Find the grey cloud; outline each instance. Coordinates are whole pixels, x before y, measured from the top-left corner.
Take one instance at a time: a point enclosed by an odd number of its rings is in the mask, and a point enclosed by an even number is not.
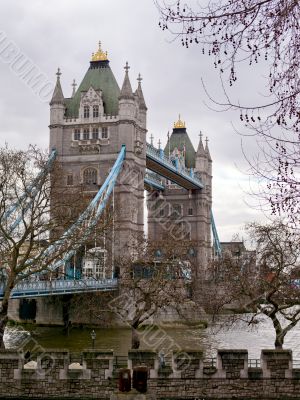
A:
[[[210,91],[217,99],[222,96],[219,83],[219,76],[212,66],[212,59],[201,56],[200,48],[194,47],[187,50],[158,28],[158,15],[152,1],[120,0],[87,0],[83,2],[53,0],[49,2],[34,0],[23,2],[16,0],[1,3],[1,29],[51,80],[55,80],[55,73],[58,66],[62,69],[62,84],[65,97],[71,94],[71,83],[74,77],[79,83],[87,69],[91,53],[96,50],[98,39],[102,40],[103,48],[108,50],[112,68],[120,86],[124,75],[123,66],[127,60],[131,66],[130,76],[133,87],[136,87],[136,77],[140,71],[144,79],[142,83],[148,110],[148,131],[154,133],[156,143],[160,138],[165,144],[167,137],[167,130],[171,131],[173,123],[180,112],[185,121],[193,144],[197,148],[200,130],[211,139],[209,144],[213,158],[214,192],[214,208],[220,236],[222,240],[229,240],[247,219],[260,219],[260,213],[249,209],[243,201],[244,192],[231,177],[222,175],[224,170],[235,170],[235,165],[245,166],[240,146],[240,137],[234,133],[230,121],[238,122],[238,115],[234,113],[217,113],[208,109],[204,102],[208,100],[201,84],[202,77]],[[36,143],[44,149],[48,144],[49,105],[41,101],[10,69],[8,65],[0,62],[0,139],[16,147],[27,147],[29,143]],[[232,92],[235,98],[252,101],[254,96],[244,90],[242,84]],[[255,153],[255,143],[247,139],[247,148],[250,154]],[[254,82],[254,92],[259,92],[261,77]],[[241,174],[237,173],[237,179],[241,179]],[[243,76],[247,78],[247,74],[242,72]]]

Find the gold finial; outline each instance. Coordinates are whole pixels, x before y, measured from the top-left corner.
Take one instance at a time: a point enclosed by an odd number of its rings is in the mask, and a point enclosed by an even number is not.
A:
[[[180,119],[180,115],[179,113],[179,118],[177,122],[175,123],[174,124],[174,128],[185,128],[186,126],[185,127],[185,122]]]
[[[108,60],[108,56],[107,51],[105,53],[101,48],[101,41],[99,41],[99,47],[97,52],[96,53],[92,53],[92,57],[91,61],[104,61]]]

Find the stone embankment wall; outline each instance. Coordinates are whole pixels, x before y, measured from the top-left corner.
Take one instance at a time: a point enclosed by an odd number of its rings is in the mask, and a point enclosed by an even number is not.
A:
[[[148,367],[149,374],[147,395],[154,399],[292,399],[300,399],[300,369],[293,368],[292,352],[285,350],[262,350],[259,368],[253,368],[248,365],[248,354],[246,350],[218,350],[216,365],[208,365],[200,351],[182,351],[178,353],[173,353],[171,363],[164,366],[156,352],[135,350],[128,353],[128,359],[122,360],[122,366],[112,351],[87,350],[77,354],[61,350],[48,350],[44,352],[32,354],[30,362],[22,353],[11,351],[0,351],[0,398],[41,398],[46,399],[57,398],[64,399],[109,399],[117,393],[117,376],[119,367],[126,367],[132,370],[136,366],[144,365]],[[137,395],[141,397],[132,397],[141,399],[146,397]]]

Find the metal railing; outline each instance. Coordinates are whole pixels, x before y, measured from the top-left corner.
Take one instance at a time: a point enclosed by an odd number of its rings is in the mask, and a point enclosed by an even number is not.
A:
[[[204,368],[216,367],[217,362],[217,358],[206,358],[204,359],[203,360],[203,364]]]
[[[164,184],[163,184],[162,180],[159,175],[155,173],[148,170],[146,170],[144,179],[145,183],[157,189],[164,190],[165,188]]]
[[[300,359],[293,359],[293,368],[298,369],[300,369]]]
[[[114,357],[113,366],[114,369],[127,368],[128,364],[128,356],[126,355],[117,355]]]
[[[248,367],[251,368],[261,368],[261,363],[260,359],[248,359]]]
[[[114,361],[114,367],[117,368],[122,368],[127,367],[127,362],[128,358],[125,354],[124,356],[115,356]],[[212,368],[212,367],[216,368],[217,366],[217,359],[216,357],[212,357],[210,358],[204,358],[203,361],[203,367],[206,368]],[[251,368],[261,368],[261,360],[258,358],[251,358],[249,359],[248,360],[248,367]],[[165,366],[171,366],[172,364],[172,356],[165,356],[164,358],[165,362]],[[293,368],[296,369],[300,368],[300,359],[294,359],[293,362]]]
[[[148,156],[154,159],[158,162],[163,165],[171,171],[172,171],[198,186],[199,188],[203,188],[203,184],[199,178],[191,173],[188,169],[181,165],[179,166],[165,155],[163,150],[161,149],[157,149],[153,146],[151,144],[147,143],[146,148],[146,156]]]
[[[118,279],[103,279],[99,280],[91,279],[84,279],[80,280],[62,280],[40,281],[35,281],[31,282],[25,281],[17,284],[12,291],[11,298],[30,297],[38,297],[42,296],[62,294],[67,293],[77,293],[86,291],[111,290],[117,288],[118,283]],[[3,296],[5,286],[2,282],[0,285],[0,300]]]

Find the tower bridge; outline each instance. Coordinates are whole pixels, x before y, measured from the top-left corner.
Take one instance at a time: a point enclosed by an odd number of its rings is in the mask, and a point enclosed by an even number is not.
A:
[[[197,150],[195,150],[187,132],[185,124],[180,117],[174,124],[173,130],[164,149],[155,147],[146,141],[147,127],[147,108],[142,90],[140,74],[137,79],[137,88],[133,92],[129,76],[129,66],[126,62],[124,80],[120,89],[111,69],[107,54],[100,47],[92,56],[89,67],[77,90],[74,84],[71,97],[64,96],[61,84],[61,73],[58,69],[56,84],[50,104],[50,149],[55,151],[55,155],[62,168],[64,192],[73,192],[81,186],[95,195],[87,209],[79,218],[77,224],[82,223],[85,212],[93,216],[91,224],[87,230],[92,228],[108,203],[112,192],[117,225],[113,234],[113,240],[105,241],[99,239],[107,255],[105,263],[98,272],[98,283],[91,281],[86,285],[83,278],[72,285],[70,278],[75,278],[77,266],[73,264],[74,276],[72,271],[65,283],[53,283],[30,282],[15,289],[13,297],[29,297],[97,290],[112,290],[117,286],[114,277],[114,259],[124,251],[129,237],[144,233],[144,188],[148,191],[146,200],[148,211],[148,235],[150,240],[163,240],[168,233],[163,222],[171,218],[174,212],[181,217],[174,223],[185,224],[187,236],[194,244],[193,253],[197,259],[198,270],[204,269],[212,254],[211,237],[212,228],[216,252],[221,252],[216,229],[212,215],[212,162],[207,141],[204,147],[201,134]],[[66,264],[76,252],[75,248],[72,254],[68,254],[52,267],[52,270]],[[76,223],[62,237],[62,242],[72,230],[76,228]],[[159,209],[162,198],[164,205]],[[0,299],[2,290],[0,285]]]

